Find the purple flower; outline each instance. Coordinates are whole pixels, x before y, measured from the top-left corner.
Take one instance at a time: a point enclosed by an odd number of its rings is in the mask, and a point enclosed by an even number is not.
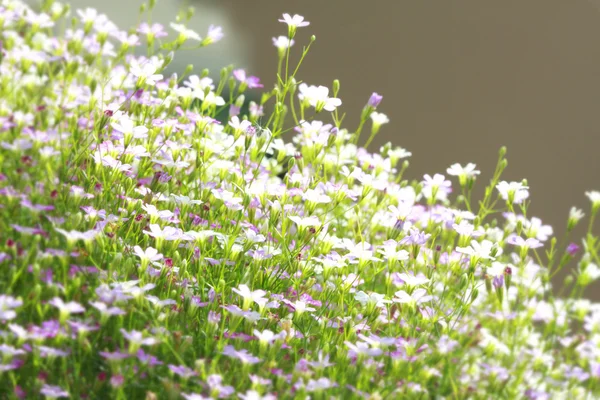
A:
[[[504,276],[502,275],[498,275],[493,278],[493,286],[497,289],[501,288],[503,286],[504,282]]]
[[[383,96],[382,96],[375,92],[373,92],[368,102],[368,106],[375,108],[379,105],[382,100]]]
[[[231,104],[229,109],[229,113],[230,117],[236,116],[240,114],[241,108],[235,105],[236,104]]]
[[[571,243],[567,246],[566,250],[567,252],[570,256],[573,256],[579,251],[580,247],[575,243]]]
[[[214,311],[209,311],[208,316],[208,322],[215,325],[219,323],[221,318],[221,314]]]
[[[69,393],[58,386],[54,386],[45,384],[41,388],[40,393],[41,394],[48,398],[54,398],[69,397]]]
[[[550,399],[550,395],[548,393],[530,388],[525,391],[525,395],[527,399],[534,400],[548,400]]]
[[[197,375],[197,373],[193,370],[184,365],[178,366],[170,364],[168,367],[173,373],[185,379],[189,379],[189,378]]]
[[[424,232],[420,232],[416,229],[412,229],[409,235],[403,238],[399,243],[399,244],[404,245],[408,244],[413,245],[423,245],[428,242],[427,241],[431,235],[432,234],[425,234]]]
[[[245,70],[241,69],[237,69],[233,71],[234,78],[235,77],[241,83],[245,83],[249,89],[258,88],[262,88],[263,86],[260,82],[259,78],[255,76],[247,76]]]
[[[221,375],[213,374],[208,376],[206,380],[211,392],[216,391],[218,392],[218,398],[228,398],[235,393],[235,389],[231,386],[223,386],[222,383],[223,379]]]
[[[147,354],[141,349],[137,352],[137,354],[136,355],[139,361],[151,367],[154,366],[158,365],[162,365],[163,363],[154,356]]]
[[[514,245],[518,247],[525,247],[533,249],[538,248],[543,246],[543,244],[538,240],[534,238],[523,239],[522,237],[515,235],[517,234],[511,234],[507,239],[507,243]]]
[[[40,327],[33,327],[32,332],[33,335],[43,338],[53,338],[57,336],[61,331],[64,332],[61,328],[59,321],[55,320],[49,320],[42,323]]]
[[[246,349],[236,350],[232,345],[227,345],[224,349],[222,354],[230,357],[239,359],[242,363],[247,364],[255,364],[261,361],[260,358],[258,358],[249,353]]]
[[[213,25],[210,25],[208,29],[207,38],[210,42],[211,43],[217,42],[217,41],[221,40],[224,36],[224,34],[222,30],[222,27]]]

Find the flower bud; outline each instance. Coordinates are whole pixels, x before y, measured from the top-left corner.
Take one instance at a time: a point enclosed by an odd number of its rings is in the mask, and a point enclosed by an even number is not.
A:
[[[383,96],[382,96],[375,92],[373,92],[368,102],[368,106],[376,109],[382,100]]]
[[[506,266],[505,270],[504,271],[504,277],[507,290],[510,288],[512,277],[512,270],[510,266]]]

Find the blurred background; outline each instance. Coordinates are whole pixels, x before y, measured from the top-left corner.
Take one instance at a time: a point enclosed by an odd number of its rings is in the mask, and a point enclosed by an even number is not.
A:
[[[267,88],[275,82],[276,52],[270,37],[286,35],[286,26],[277,21],[283,12],[302,14],[312,24],[300,30],[294,48],[296,56],[313,33],[317,39],[299,73],[299,78],[310,84],[331,86],[333,79],[341,80],[342,111],[348,113],[344,125],[352,131],[356,125],[362,108],[374,90],[385,97],[378,110],[387,114],[392,122],[382,128],[372,149],[390,140],[412,152],[408,177],[421,178],[423,174],[443,173],[453,162],[475,162],[482,172],[479,182],[480,189],[490,180],[500,146],[507,146],[509,163],[504,178],[508,180],[528,179],[533,203],[528,214],[538,216],[560,234],[564,231],[569,208],[574,205],[590,211],[585,191],[600,188],[600,0],[505,0],[496,2],[473,0],[436,1],[382,0],[302,0],[159,0],[152,20],[166,24],[173,20],[181,7],[195,6],[197,12],[188,26],[204,36],[209,24],[222,25],[226,36],[222,41],[206,49],[178,54],[176,68],[183,70],[190,62],[199,70],[207,66],[218,77],[218,69],[232,62],[261,78]],[[72,7],[93,7],[102,11],[123,28],[136,23],[141,0],[71,0]],[[597,286],[587,294],[600,300]],[[574,238],[578,244],[582,228]]]

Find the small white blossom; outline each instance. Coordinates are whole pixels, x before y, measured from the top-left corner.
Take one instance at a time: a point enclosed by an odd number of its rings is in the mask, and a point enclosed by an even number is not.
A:
[[[343,103],[339,98],[329,98],[329,89],[324,86],[309,86],[305,83],[301,83],[298,88],[300,92],[298,96],[301,101],[305,102],[315,108],[317,112],[324,110],[332,112]]]
[[[481,173],[480,171],[475,169],[477,165],[473,163],[469,163],[464,167],[459,164],[460,163],[456,163],[447,168],[447,173],[452,176],[456,176],[461,177],[464,179],[473,178]]]
[[[321,222],[318,218],[313,216],[309,217],[291,216],[287,217],[299,226],[298,227],[302,228],[313,227],[321,226]]]
[[[307,26],[311,23],[307,21],[304,21],[304,17],[295,13],[292,17],[289,13],[284,13],[283,15],[283,19],[279,19],[279,23],[280,22],[286,23],[289,27],[294,27],[294,28]]]
[[[457,252],[469,255],[469,256],[474,257],[481,259],[486,259],[493,260],[496,258],[491,255],[493,249],[496,248],[498,256],[500,252],[500,248],[494,243],[488,240],[484,240],[480,243],[473,239],[470,246],[466,247],[457,247],[456,250]]]
[[[130,64],[130,70],[131,74],[138,78],[142,80],[146,83],[150,85],[155,85],[157,81],[162,80],[164,75],[160,74],[155,74],[159,67],[159,65],[152,60],[148,60],[142,64],[135,59],[133,59]]]
[[[589,199],[592,203],[592,207],[600,207],[600,191],[589,191],[585,192],[585,194]]]
[[[198,33],[197,33],[193,30],[189,29],[184,25],[182,24],[170,23],[171,28],[177,32],[179,33],[180,37],[184,39],[185,40],[190,39],[198,41],[201,41],[202,39]]]
[[[384,294],[380,294],[378,293],[372,292],[368,294],[363,291],[359,291],[361,292],[356,293],[354,297],[357,301],[361,303],[363,306],[370,305],[380,308],[381,307],[385,307],[385,304],[391,303],[391,301],[386,299]]]
[[[376,112],[372,112],[370,115],[371,120],[372,118],[373,125],[378,127],[384,124],[389,123],[389,119],[384,113]]]
[[[294,45],[294,43],[295,43],[293,39],[290,39],[286,36],[280,36],[276,38],[274,36],[272,39],[273,45],[278,48],[279,51],[284,51],[288,48]]]
[[[529,197],[528,187],[521,182],[511,182],[501,181],[496,187],[500,194],[503,199],[512,203],[519,204]]]

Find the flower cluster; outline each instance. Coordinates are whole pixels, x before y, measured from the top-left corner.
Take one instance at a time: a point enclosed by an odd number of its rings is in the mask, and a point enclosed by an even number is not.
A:
[[[592,224],[600,208],[600,192],[590,191],[589,227],[583,241],[571,244],[568,236],[584,215],[583,210],[571,209],[566,239],[555,240],[552,228],[528,214],[528,183],[500,181],[506,164],[504,148],[483,198],[478,204],[470,198],[479,173],[474,164],[450,166],[446,172],[455,182],[438,173],[413,182],[402,178],[411,153],[388,143],[375,153],[367,148],[388,117],[378,110],[383,98],[375,92],[367,101],[357,127],[343,127],[338,80],[330,87],[301,83],[290,57],[297,30],[310,25],[302,16],[283,14],[288,34],[272,39],[279,55],[277,85],[261,94],[259,103],[246,100],[247,92],[262,88],[261,80],[241,69],[224,68],[217,83],[208,73],[165,76],[177,49],[210,45],[224,36],[220,28],[212,25],[204,38],[180,20],[168,26],[144,23],[126,32],[93,9],[72,11],[59,2],[45,1],[38,11],[17,0],[3,0],[0,12],[0,266],[0,398],[230,398],[253,399],[296,398],[596,398],[600,396],[600,306],[582,298],[585,289],[600,277],[599,241]],[[550,279],[569,266],[563,297],[556,297]],[[303,60],[315,40],[313,36],[298,57]],[[371,130],[365,145],[359,146],[362,130]],[[295,136],[288,142],[282,139],[288,130]]]

